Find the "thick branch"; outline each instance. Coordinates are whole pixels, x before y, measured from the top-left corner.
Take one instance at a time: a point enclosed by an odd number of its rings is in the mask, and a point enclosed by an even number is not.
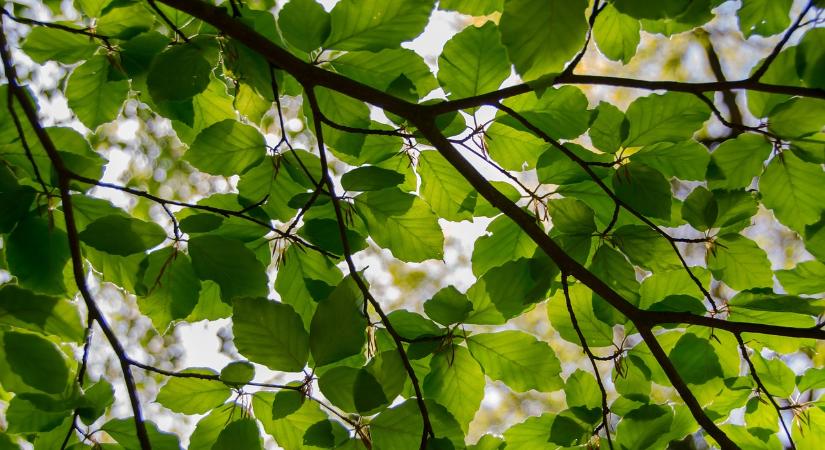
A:
[[[539,86],[526,83],[473,97],[429,105],[420,105],[411,103],[364,84],[305,62],[286,51],[231,16],[222,8],[198,0],[158,0],[163,3],[185,12],[218,28],[226,35],[236,39],[264,57],[271,63],[303,82],[325,87],[366,102],[408,119],[427,115],[433,117],[438,114],[492,104],[503,99],[552,85],[567,84],[591,84],[654,90],[664,90],[694,93],[743,89],[825,99],[825,89],[767,84],[752,79],[723,82],[689,83],[674,81],[653,81],[594,75],[566,74],[560,76],[550,83]]]
[[[702,407],[680,375],[675,367],[656,339],[650,328],[634,322],[642,337],[652,354],[664,371],[669,380],[681,397],[699,424],[719,445],[723,450],[739,448],[705,413]]]

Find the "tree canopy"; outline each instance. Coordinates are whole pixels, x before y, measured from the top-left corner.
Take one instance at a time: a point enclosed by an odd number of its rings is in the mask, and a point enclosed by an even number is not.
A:
[[[825,369],[823,365],[825,269],[825,2],[818,0],[659,0],[369,0],[207,1],[199,0],[5,2],[0,32],[4,80],[0,90],[0,357],[0,449],[261,449],[265,447],[339,449],[765,448],[825,449]],[[235,358],[224,367],[177,367],[173,353],[155,349],[182,324],[208,320],[229,324],[222,335]],[[389,301],[376,281],[393,271],[432,267],[449,272],[452,245],[444,230],[469,230],[472,224],[487,228],[464,257],[469,283],[434,279],[427,294],[398,282],[399,301]],[[494,388],[518,395],[546,393],[540,410],[499,431],[472,428]],[[434,58],[424,58],[409,45],[447,11],[462,24]],[[732,40],[741,52],[717,51],[722,39]],[[196,423],[191,434],[181,434],[174,422]],[[91,361],[101,354],[115,363],[95,368]]]

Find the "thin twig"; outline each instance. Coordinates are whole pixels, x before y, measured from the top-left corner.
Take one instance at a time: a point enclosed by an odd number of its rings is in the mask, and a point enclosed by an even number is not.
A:
[[[740,333],[734,333],[738,343],[740,351],[742,355],[749,367],[751,377],[757,385],[758,389],[763,392],[776,411],[778,416],[779,421],[786,435],[791,448],[791,449],[795,450],[796,447],[791,434],[781,414],[782,409],[768,390],[760,378],[752,361]]]
[[[607,402],[607,392],[603,384],[596,362],[596,357],[592,352],[582,331],[579,325],[572,305],[567,278],[567,274],[561,273],[561,282],[571,323],[579,338],[581,345],[590,362],[601,393],[602,413],[603,423],[608,443],[608,447],[612,450],[613,444],[610,432],[609,415],[609,410]]]
[[[344,253],[344,257],[351,276],[366,299],[373,307],[395,343],[400,357],[415,391],[417,404],[422,416],[423,426],[420,450],[426,450],[428,438],[435,437],[418,378],[404,349],[402,340],[378,302],[372,295],[357,269],[352,258],[352,253],[346,232],[347,228],[340,205],[340,201],[335,192],[335,186],[329,173],[323,136],[323,131],[320,116],[320,108],[318,104],[313,85],[303,85],[314,117],[316,138],[318,143],[322,170],[322,178],[325,183],[330,194],[338,225],[339,233]]]
[[[147,0],[150,6],[161,18],[174,33],[177,36],[181,38],[184,42],[188,43],[190,42],[188,38],[168,17],[159,7],[154,0]]]
[[[752,74],[748,81],[758,82],[763,77],[774,61],[779,55],[785,45],[796,30],[799,29],[801,23],[804,17],[813,6],[814,2],[810,0],[800,13],[794,22],[787,30],[783,36],[770,53],[763,61],[759,68]]]
[[[36,26],[55,29],[74,34],[83,35],[94,39],[98,39],[103,42],[106,48],[111,50],[113,48],[109,40],[111,38],[105,35],[99,34],[88,29],[75,28],[59,23],[48,22],[15,16],[4,8],[0,8],[0,14],[7,16],[12,20],[19,23],[32,26]]]
[[[606,5],[599,7],[600,0],[594,0],[591,12],[588,19],[588,28],[583,46],[573,59],[564,70],[563,74],[572,74],[585,54],[591,40],[594,29],[596,19],[599,13],[603,10]]]

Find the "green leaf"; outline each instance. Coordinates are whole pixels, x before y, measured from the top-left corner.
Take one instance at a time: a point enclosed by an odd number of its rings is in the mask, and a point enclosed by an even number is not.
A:
[[[276,393],[272,402],[271,413],[273,419],[280,419],[286,417],[300,409],[304,403],[306,399],[302,392],[292,389],[285,389]]]
[[[306,328],[308,328],[315,311],[317,303],[327,298],[342,279],[342,273],[329,258],[316,252],[306,252],[296,246],[290,246],[284,254],[283,258],[284,262],[279,269],[275,283],[275,288],[285,303],[290,304],[301,317]]]
[[[556,414],[546,413],[539,416],[530,417],[523,421],[514,425],[504,432],[504,437],[506,446],[529,450],[550,450],[558,448],[558,445],[549,442],[551,428],[554,422]]]
[[[770,36],[778,33],[786,29],[790,24],[790,10],[793,0],[755,0],[743,3],[737,14],[739,21],[739,27],[746,39],[755,34],[761,36]]]
[[[504,169],[520,172],[534,168],[539,157],[549,145],[531,133],[521,131],[502,124],[497,121],[489,126],[484,134],[486,148],[490,156]]]
[[[137,253],[143,252],[162,243],[166,238],[166,232],[157,224],[119,215],[108,215],[96,220],[88,225],[79,235],[80,239],[88,245],[98,250],[115,255],[126,256]]]
[[[9,272],[16,277],[20,286],[36,292],[47,294],[62,294],[66,290],[63,279],[63,270],[70,258],[66,233],[59,229],[52,227],[44,218],[30,216],[20,222],[4,243]]]
[[[518,392],[524,392],[532,389],[544,392],[550,392],[560,389],[563,383],[559,375],[561,371],[561,365],[553,350],[546,342],[538,340],[531,335],[521,331],[511,330],[494,333],[476,334],[469,337],[467,341],[470,352],[490,378],[504,382],[510,388]]]
[[[492,14],[493,12],[500,11],[503,9],[504,0],[440,0],[438,7],[442,10],[455,11],[464,14],[475,16],[480,16]]]
[[[122,3],[118,2],[114,2],[104,9],[103,14],[97,21],[96,26],[96,31],[103,35],[118,38],[127,39],[133,36],[149,29],[153,20],[153,16],[145,5],[128,2]],[[170,14],[174,19],[178,19],[179,14]]]
[[[797,387],[801,393],[811,389],[820,389],[825,387],[825,368],[808,368],[801,376],[797,376]]]
[[[628,258],[635,265],[656,272],[681,268],[681,262],[669,242],[660,234],[648,226],[638,225],[626,225],[619,228],[613,233],[612,241]]]
[[[822,131],[825,126],[825,101],[811,98],[794,98],[777,106],[770,112],[769,117],[768,126],[769,130],[786,139],[803,137],[809,135]]]
[[[317,422],[306,429],[303,438],[303,444],[308,447],[333,448],[337,448],[342,442],[346,441],[349,436],[348,430],[343,425],[338,422],[332,421],[327,419]]]
[[[255,373],[254,365],[247,361],[233,361],[225,366],[220,373],[220,379],[226,383],[233,385],[242,385],[253,380]]]
[[[797,72],[808,86],[812,87],[825,88],[825,78],[822,73],[822,70],[825,65],[825,56],[822,52],[822,43],[825,38],[825,34],[821,29],[815,28],[807,31],[799,42],[798,51],[796,54],[797,59],[796,64]]]
[[[535,252],[537,246],[519,226],[506,216],[501,216],[492,221],[487,228],[488,235],[484,235],[476,241],[472,257],[472,267],[474,275],[480,277],[490,269],[504,264],[509,261],[532,256]]]
[[[600,51],[609,59],[628,64],[635,54],[640,41],[640,25],[638,19],[622,14],[613,5],[608,3],[598,15],[593,31],[595,41]]]
[[[420,337],[435,336],[439,336],[443,334],[443,330],[436,324],[432,321],[427,319],[420,314],[403,309],[399,309],[388,314],[388,319],[397,333],[402,337],[408,339],[416,339]]]
[[[684,180],[704,180],[710,158],[707,148],[703,145],[693,140],[689,140],[678,143],[660,143],[647,146],[632,156],[632,161],[643,163],[659,171],[667,177],[674,177]]]
[[[763,164],[770,154],[772,147],[763,137],[755,134],[743,134],[734,139],[724,142],[715,149],[711,155],[711,163],[707,175],[710,187],[730,189],[750,186],[754,177],[759,175],[763,169]]]
[[[321,5],[314,0],[290,0],[283,7],[278,16],[278,25],[287,42],[299,49],[306,52],[310,52],[320,47],[330,33],[330,16]]]
[[[404,78],[413,85],[415,91],[414,100],[423,97],[439,85],[430,69],[421,56],[411,50],[404,48],[390,48],[374,52],[367,51],[349,52],[333,60],[331,64],[338,72],[348,77],[381,90],[390,90],[392,86]],[[369,135],[366,140],[370,140]]]
[[[198,48],[191,44],[183,44],[169,47],[153,59],[146,81],[153,102],[177,101],[186,100],[203,91],[209,86],[211,67],[208,61],[203,57]]]
[[[381,384],[372,374],[365,370],[344,366],[333,368],[322,375],[319,384],[324,394],[331,402],[345,411],[371,414],[382,406],[388,405],[391,400],[384,394]]]
[[[204,379],[185,377],[172,377],[161,388],[157,396],[156,401],[172,411],[185,414],[204,414],[221,405],[231,396],[232,392],[229,387],[220,382]],[[193,368],[184,370],[180,373],[200,374],[211,376],[217,376],[216,372],[210,369]]]
[[[343,366],[333,368],[323,373],[319,380],[319,386],[324,395],[336,406],[347,412],[358,412],[364,415],[370,415],[389,405],[402,390],[407,376],[402,361],[395,350],[390,350],[377,355],[366,367],[358,368]]]
[[[536,165],[538,178],[541,182],[547,184],[566,185],[594,179],[594,178],[602,179],[609,170],[604,167],[591,167],[589,172],[585,170],[580,162],[575,161],[567,154],[554,146],[545,151],[539,158]],[[607,162],[611,159],[608,155],[596,154],[576,144],[568,143],[563,145],[568,151],[586,163],[591,161],[600,162]]]
[[[746,309],[754,311],[767,311],[785,313],[794,313],[806,315],[818,315],[825,312],[825,302],[819,299],[806,298],[776,294],[774,294],[768,289],[750,289],[741,292],[729,300],[729,304],[740,309]]]
[[[439,323],[446,326],[463,322],[468,316],[473,309],[472,303],[467,299],[466,295],[458,291],[455,287],[451,285],[440,290],[430,299],[424,302],[424,309],[427,315],[434,320]]]
[[[626,116],[630,125],[628,135],[624,145],[628,147],[641,146],[661,142],[679,142],[689,139],[703,124],[709,118],[710,112],[704,103],[691,94],[671,92],[664,94],[654,94],[635,100],[627,109]]]
[[[581,0],[570,1],[560,0],[510,0],[505,3],[500,23],[502,42],[507,49],[510,59],[523,80],[531,80],[549,74],[561,72],[565,65],[583,46],[588,27],[585,17],[588,2]]]
[[[240,418],[236,415],[234,415],[236,406],[235,404],[228,404],[216,408],[199,420],[194,430],[189,439],[189,445],[188,450],[211,450],[224,428],[234,420]]]
[[[112,419],[105,423],[100,429],[106,432],[126,450],[141,450],[143,447],[137,437],[133,417],[122,419]],[[179,440],[177,435],[159,430],[156,424],[150,421],[144,421],[152,450],[180,450]]]
[[[409,449],[418,448],[421,441],[423,421],[415,399],[409,399],[402,404],[382,412],[370,422],[370,435],[372,439],[374,448],[379,449],[383,448],[392,449]]]
[[[68,104],[84,125],[93,130],[102,124],[116,119],[129,92],[129,82],[125,80],[109,81],[111,76],[109,60],[103,56],[94,56],[76,68],[69,78],[66,89]]]
[[[671,204],[672,200],[670,184],[660,172],[648,166],[638,163],[630,163],[619,168],[613,175],[612,182],[615,195],[626,204],[645,216],[669,220],[671,216]]]
[[[254,253],[246,247],[239,241],[218,236],[210,235],[192,237],[188,244],[189,252],[195,272],[201,280],[213,280],[221,287],[221,299],[225,302],[230,303],[232,299],[246,296],[253,297],[266,295],[268,291],[267,286],[267,276],[263,264],[256,258]],[[231,260],[231,266],[224,263]]]
[[[466,348],[454,345],[452,347],[443,349],[439,354],[434,355],[430,363],[430,372],[423,381],[423,390],[426,397],[435,401],[443,406],[456,418],[462,429],[466,433],[468,426],[479,408],[483,397],[485,384],[482,369]]]
[[[467,295],[475,307],[465,323],[488,324],[500,324],[530,308],[533,304],[546,298],[546,294],[550,286],[551,281],[558,269],[547,259],[540,256],[533,259],[524,258],[511,261],[489,270],[467,291]]]
[[[764,250],[758,247],[755,242],[739,234],[728,234],[715,239],[715,245],[712,250],[708,252],[707,259],[708,268],[713,274],[714,278],[724,281],[730,287],[737,290],[742,290],[754,287],[771,287],[773,283],[770,263]]]
[[[454,36],[446,43],[438,61],[439,70],[438,75],[439,80],[446,91],[456,98],[468,97],[495,90],[510,74],[510,65],[496,25],[488,21],[481,27],[470,26]]]
[[[771,395],[782,398],[787,398],[793,393],[796,383],[795,376],[793,372],[784,361],[778,358],[770,359],[763,358],[759,352],[754,352],[750,356],[756,372]]]
[[[632,303],[636,303],[638,296],[639,284],[636,279],[635,271],[622,254],[603,244],[596,252],[588,269],[623,297]],[[624,319],[596,293],[593,306],[596,317],[610,324],[621,323]]]
[[[5,418],[8,424],[8,428],[5,431],[9,433],[19,433],[46,432],[56,429],[66,418],[68,411],[52,412],[44,411],[40,409],[33,403],[25,400],[20,396],[16,396],[8,402],[8,408],[5,413]],[[19,446],[12,448],[15,450],[19,450]]]
[[[779,270],[775,272],[776,276],[780,283],[787,293],[794,295],[804,294],[811,295],[825,292],[825,264],[819,261],[814,261],[799,262],[792,270]]]
[[[764,83],[787,85],[797,85],[801,83],[799,75],[796,69],[797,51],[797,47],[789,47],[782,51],[776,58],[765,73],[760,80]],[[776,106],[788,100],[790,96],[786,94],[779,94],[756,92],[749,92],[747,97],[749,110],[755,117],[760,118],[767,117]],[[764,60],[753,66],[752,73],[764,63]]]
[[[670,351],[669,356],[685,382],[696,385],[705,383],[714,378],[722,377],[722,370],[719,359],[713,347],[707,340],[692,333],[685,333],[677,342],[674,348]]]
[[[580,369],[578,369],[570,375],[566,381],[564,388],[565,398],[567,405],[572,409],[579,407],[585,410],[596,410],[600,411],[602,406],[600,391],[597,381],[594,376]]]
[[[658,19],[670,17],[676,17],[685,10],[689,2],[682,0],[666,0],[652,5],[644,0],[617,0],[612,3],[618,10],[625,14],[631,15],[632,17],[650,19]]]
[[[235,107],[233,104],[233,98],[226,93],[226,86],[224,82],[213,76],[206,90],[196,95],[192,99],[193,116],[192,127],[192,134],[199,132],[205,128],[224,120],[236,118]],[[239,103],[243,100],[238,98],[241,95],[236,93],[235,101]],[[266,103],[267,110],[270,103]],[[241,109],[239,104],[237,109]]]
[[[611,326],[596,318],[593,308],[593,294],[584,284],[573,284],[569,288],[571,303],[579,325],[586,339],[589,346],[594,348],[611,346],[613,342],[613,332]],[[547,309],[548,317],[553,327],[563,339],[577,345],[581,345],[579,338],[571,322],[563,292],[559,289],[551,299]]]
[[[371,236],[377,245],[390,250],[397,259],[409,262],[418,262],[430,259],[439,259],[443,257],[444,238],[436,217],[427,205],[417,197],[394,188],[360,194],[355,200],[357,211],[364,221]]]
[[[236,299],[234,303],[233,324],[234,343],[240,353],[251,360],[275,370],[287,372],[299,372],[304,369],[308,358],[309,348],[309,337],[300,318],[291,306],[259,298]]]
[[[4,213],[0,220],[0,233],[7,233],[11,231],[20,219],[22,219],[28,212],[32,203],[34,202],[36,194],[32,188],[15,184],[15,187],[4,188],[0,188],[0,208]]]
[[[392,170],[382,168],[373,166],[363,166],[352,170],[344,174],[341,179],[341,184],[344,189],[350,191],[368,191],[379,190],[396,186],[404,182],[405,176]]]
[[[344,255],[344,250],[340,235],[339,225],[336,219],[310,219],[305,221],[303,227],[299,230],[299,235],[306,238],[310,242],[337,255]],[[348,227],[345,231],[351,252],[355,253],[366,248],[367,244],[364,236]]]
[[[331,10],[331,31],[323,46],[328,49],[349,50],[368,50],[375,51],[385,48],[397,47],[402,42],[411,40],[423,31],[434,5],[432,0],[409,2],[402,0],[368,0],[364,1],[342,0]]]
[[[231,422],[221,431],[216,441],[212,447],[212,450],[233,450],[237,449],[252,450],[258,449],[263,450],[263,443],[260,436],[256,420],[251,418],[242,418],[242,419]]]
[[[719,212],[718,204],[713,194],[702,186],[697,186],[688,196],[685,200],[682,206],[682,217],[692,226],[699,231],[706,231],[712,228],[717,219]]]
[[[6,331],[2,336],[3,343],[6,360],[11,371],[18,375],[28,385],[36,389],[49,393],[58,394],[63,392],[69,381],[69,372],[63,355],[55,344],[34,334],[11,331]]]
[[[564,86],[548,89],[540,96],[533,92],[508,99],[502,103],[520,114],[532,124],[540,129],[551,137],[557,139],[572,139],[578,137],[588,129],[590,121],[591,114],[588,110],[588,100],[584,94],[579,88],[572,86]],[[524,125],[509,115],[502,115],[496,121],[522,131],[528,131]]]
[[[716,221],[716,226],[725,228],[731,231],[738,231],[750,225],[751,219],[757,212],[758,206],[755,196],[751,193],[743,190],[729,191],[714,190],[713,193],[718,204],[719,216]]]
[[[108,5],[112,0],[79,0],[75,2],[75,3],[80,10],[85,14],[90,17],[100,17],[101,13]]]
[[[607,153],[616,153],[621,147],[627,136],[628,128],[629,124],[625,118],[624,113],[612,104],[605,102],[600,102],[595,109],[595,117],[590,127],[589,133],[591,141],[596,148]]]
[[[825,173],[821,165],[804,162],[791,153],[785,152],[772,160],[759,180],[759,187],[763,204],[772,210],[779,221],[793,230],[799,232],[803,231],[805,226],[816,222],[825,210],[818,187],[825,185]]]
[[[268,392],[263,392],[255,395],[252,400],[255,416],[262,424],[265,431],[273,437],[278,445],[287,450],[304,450],[303,437],[307,428],[313,424],[327,419],[327,415],[321,411],[319,405],[314,402],[307,401],[296,411],[284,417],[278,418],[272,418],[272,407],[275,394]]]
[[[53,60],[65,64],[72,64],[90,58],[99,46],[96,42],[83,35],[70,33],[53,28],[41,27],[33,27],[27,36],[22,46],[22,50],[35,62],[39,64],[44,64],[48,61]]]
[[[166,332],[170,324],[174,321],[186,318],[193,310],[198,302],[201,284],[187,255],[175,252],[173,248],[168,247],[152,253],[148,256],[146,270],[143,276],[143,281],[146,291],[138,300],[138,306],[142,313],[150,317],[155,328],[162,333]]]
[[[228,119],[211,125],[199,134],[186,154],[187,161],[200,170],[213,174],[227,176],[243,173],[259,163],[266,155],[264,138],[254,127],[240,123],[234,120]]]
[[[553,228],[561,233],[576,235],[589,235],[596,231],[593,211],[584,203],[574,198],[562,198],[547,201],[547,210],[553,222]]]
[[[83,406],[77,408],[78,415],[85,423],[90,424],[105,414],[106,410],[114,404],[114,388],[108,381],[102,379],[84,390],[83,397]]]
[[[82,341],[84,336],[84,330],[79,313],[75,305],[66,300],[37,294],[14,285],[6,284],[0,290],[0,325],[17,327],[52,335],[58,336],[69,341],[78,342]]]
[[[316,366],[322,366],[362,352],[366,339],[366,332],[367,320],[363,315],[363,304],[365,300],[355,281],[351,277],[346,277],[327,298],[319,303],[311,322],[310,327],[309,344]]]
[[[420,153],[419,157],[418,172],[421,177],[421,195],[429,204],[434,212],[440,217],[452,221],[458,221],[472,219],[476,205],[478,193],[473,188],[446,159],[437,152],[429,151]]]
[[[673,410],[669,406],[651,405],[644,405],[624,415],[617,428],[615,440],[620,448],[660,448],[655,445],[666,438],[674,417]]]

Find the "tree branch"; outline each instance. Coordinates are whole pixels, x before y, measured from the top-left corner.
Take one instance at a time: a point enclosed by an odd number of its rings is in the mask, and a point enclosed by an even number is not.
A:
[[[751,76],[748,80],[759,81],[765,74],[773,62],[781,52],[784,46],[788,41],[792,35],[799,27],[804,17],[813,6],[813,0],[811,0],[803,9],[792,25],[787,30],[783,36],[768,56],[763,61],[761,65]]]
[[[502,104],[498,103],[496,107],[510,115],[532,132],[559,150],[583,169],[605,194],[618,206],[622,207],[667,240],[685,270],[693,282],[699,289],[711,305],[714,313],[719,313],[718,308],[711,295],[688,265],[672,237],[649,219],[622,200],[601,180],[585,161],[524,117],[512,109]]]
[[[669,380],[691,412],[694,418],[699,424],[717,443],[724,450],[739,448],[705,413],[702,407],[680,375],[660,345],[649,327],[643,324],[634,322],[644,341],[657,361],[664,371]]]
[[[608,418],[609,410],[607,403],[607,393],[602,381],[596,362],[596,357],[592,352],[582,331],[578,323],[572,304],[569,292],[569,288],[566,274],[561,273],[561,282],[569,315],[571,320],[571,323],[578,336],[584,351],[590,362],[601,393],[602,413],[603,423],[605,430],[609,449],[613,450],[613,444],[610,432],[610,426]]]
[[[782,409],[767,389],[759,376],[753,363],[749,355],[746,347],[740,333],[734,333],[738,343],[740,351],[749,368],[751,376],[757,385],[758,389],[763,392],[776,411],[780,423],[788,439],[790,445],[793,450],[797,450],[791,434],[785,423],[781,413]]]
[[[100,327],[110,344],[120,363],[132,409],[137,437],[142,450],[152,450],[142,415],[137,389],[125,350],[97,306],[86,284],[83,261],[69,188],[70,174],[49,135],[41,125],[35,109],[26,93],[17,83],[17,76],[8,50],[4,29],[0,18],[0,53],[9,87],[17,99],[56,171],[62,203],[74,278],[76,284],[90,314]]]
[[[344,253],[344,257],[351,276],[361,291],[366,301],[373,306],[396,346],[400,357],[409,377],[416,395],[416,401],[422,417],[423,425],[420,450],[426,450],[429,437],[434,435],[426,405],[417,376],[404,349],[402,340],[378,302],[371,294],[368,287],[361,277],[353,261],[351,248],[346,234],[347,228],[340,205],[340,201],[336,194],[334,184],[329,172],[323,136],[321,113],[314,90],[314,84],[303,84],[314,119],[315,132],[318,143],[321,162],[323,181],[326,185],[331,197]]]

